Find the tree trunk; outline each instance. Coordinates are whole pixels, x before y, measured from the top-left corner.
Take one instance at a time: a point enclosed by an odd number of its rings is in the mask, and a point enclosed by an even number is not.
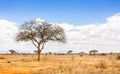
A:
[[[38,46],[38,61],[40,61],[40,48]]]

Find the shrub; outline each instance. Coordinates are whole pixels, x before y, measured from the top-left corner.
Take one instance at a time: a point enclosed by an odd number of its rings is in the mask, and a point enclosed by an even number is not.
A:
[[[11,63],[12,62],[8,60],[7,63]]]
[[[4,57],[0,57],[1,61],[2,60],[6,59]]]
[[[115,58],[118,60],[120,60],[120,55],[119,55]]]
[[[102,53],[101,52],[101,56],[106,56],[108,54]]]

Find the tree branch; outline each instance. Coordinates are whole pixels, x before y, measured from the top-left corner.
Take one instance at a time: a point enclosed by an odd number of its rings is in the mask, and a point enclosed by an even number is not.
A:
[[[36,45],[33,39],[32,42],[36,48],[37,46],[38,48],[37,43]]]
[[[33,40],[37,43],[40,43],[37,41],[38,40],[34,38]]]
[[[41,48],[41,52],[44,48],[45,42],[44,41]]]

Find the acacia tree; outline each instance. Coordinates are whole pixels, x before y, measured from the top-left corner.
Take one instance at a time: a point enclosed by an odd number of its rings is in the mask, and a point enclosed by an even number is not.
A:
[[[63,42],[64,44],[65,40],[65,36],[64,29],[57,25],[46,23],[48,22],[40,21],[33,20],[31,21],[25,22],[20,28],[20,30],[17,35],[16,37],[16,41],[19,41],[17,42],[22,41],[27,41],[25,42],[30,41],[31,41],[37,49],[38,53],[38,61],[40,61],[40,56],[41,52],[44,48],[45,43],[49,41],[54,41]]]
[[[18,53],[14,50],[10,49],[9,52],[12,54]]]
[[[94,54],[93,55],[97,54],[95,53],[99,51],[96,50],[92,50],[88,52],[90,52],[90,55]]]
[[[70,54],[74,51],[70,50],[66,53],[69,54]]]

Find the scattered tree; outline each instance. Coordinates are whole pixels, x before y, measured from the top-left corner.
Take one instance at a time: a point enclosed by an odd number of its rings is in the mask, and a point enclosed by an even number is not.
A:
[[[64,44],[65,40],[65,36],[64,29],[57,25],[47,23],[43,21],[33,20],[28,22],[27,22],[23,24],[20,28],[20,32],[18,33],[16,37],[16,41],[19,41],[17,42],[22,41],[27,41],[25,42],[30,41],[31,41],[37,49],[38,53],[38,61],[40,61],[40,56],[41,52],[44,48],[45,43],[47,43],[49,41],[54,41],[63,42]]]
[[[14,50],[10,49],[9,51],[11,54],[15,54],[18,53]]]
[[[66,53],[69,54],[70,54],[74,51],[70,50]]]
[[[96,50],[92,50],[88,52],[90,52],[90,55],[94,54],[93,55],[97,54],[95,53],[99,51]]]

